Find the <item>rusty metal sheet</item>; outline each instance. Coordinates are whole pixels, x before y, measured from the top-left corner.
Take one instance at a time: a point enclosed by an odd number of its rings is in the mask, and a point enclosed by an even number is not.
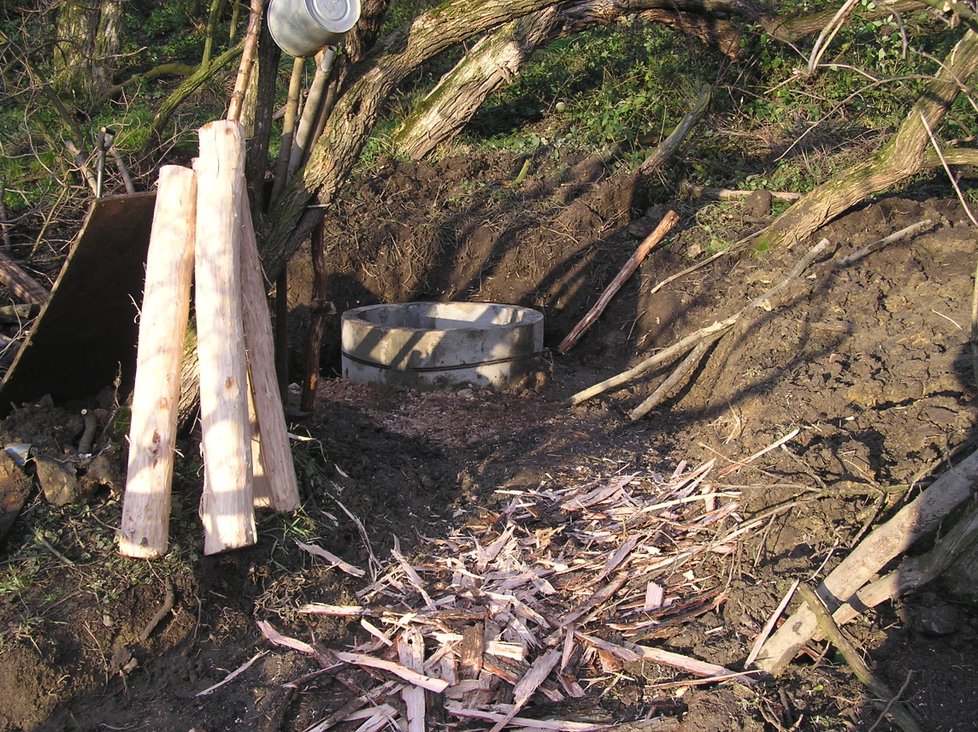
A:
[[[132,386],[138,333],[137,309],[142,297],[145,263],[152,222],[155,192],[95,199],[48,298],[0,388],[0,413],[6,413],[12,405],[27,402],[48,394],[59,401],[91,395],[112,384],[119,374],[124,389]]]

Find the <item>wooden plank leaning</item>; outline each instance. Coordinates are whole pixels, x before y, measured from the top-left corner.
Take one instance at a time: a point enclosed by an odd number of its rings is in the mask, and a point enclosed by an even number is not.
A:
[[[146,274],[139,329],[139,342],[129,437],[129,456],[120,535],[120,552],[127,556],[145,558],[157,557],[166,553],[180,390],[180,367],[184,338],[189,316],[190,289],[194,260],[196,187],[194,171],[178,166],[165,166],[161,169],[146,267]]]
[[[204,553],[208,555],[253,544],[256,538],[252,491],[251,430],[248,412],[245,343],[242,319],[240,251],[242,230],[240,216],[245,195],[243,130],[237,122],[214,121],[199,130],[200,155],[195,165],[198,177],[197,220],[195,259],[195,301],[197,321],[204,486],[200,509],[205,535]]]
[[[850,599],[891,560],[908,549],[918,539],[936,528],[952,511],[974,495],[978,484],[978,452],[975,452],[942,476],[889,520],[875,529],[829,574],[815,591],[833,612]],[[773,675],[780,674],[805,643],[815,637],[817,627],[816,616],[804,603],[790,617],[765,643],[757,659],[757,667]]]

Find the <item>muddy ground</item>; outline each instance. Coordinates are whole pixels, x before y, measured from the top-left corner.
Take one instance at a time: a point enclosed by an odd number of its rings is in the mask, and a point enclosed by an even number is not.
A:
[[[35,487],[5,542],[0,586],[0,729],[301,730],[326,716],[353,695],[355,680],[305,679],[295,691],[283,686],[318,668],[312,659],[268,644],[255,622],[270,619],[281,631],[340,650],[363,638],[354,622],[310,622],[295,611],[304,602],[350,603],[364,583],[302,553],[294,541],[314,542],[357,566],[369,565],[368,548],[385,560],[396,534],[407,557],[462,522],[498,508],[501,491],[628,472],[670,474],[680,462],[734,464],[798,429],[790,441],[715,482],[718,489],[739,491],[741,506],[725,520],[727,529],[775,507],[789,506],[744,535],[732,553],[703,555],[691,568],[702,590],[722,599],[654,637],[657,646],[737,669],[791,581],[823,578],[864,536],[973,447],[976,415],[968,338],[975,235],[958,203],[939,184],[926,182],[858,209],[821,231],[834,252],[718,343],[685,384],[645,419],[633,422],[627,415],[662,379],[661,372],[571,409],[561,401],[581,389],[623,370],[695,329],[732,313],[779,281],[811,242],[792,251],[760,253],[745,244],[653,293],[656,283],[761,228],[770,212],[662,193],[659,184],[612,172],[604,160],[546,148],[535,153],[527,179],[513,183],[526,157],[504,154],[413,165],[392,161],[352,186],[326,224],[330,297],[339,311],[358,304],[431,298],[519,303],[543,309],[551,349],[572,328],[642,239],[671,206],[683,217],[677,231],[645,262],[575,349],[553,359],[545,377],[502,394],[466,389],[432,394],[358,386],[338,378],[338,320],[332,319],[323,351],[324,375],[314,413],[294,418],[295,457],[305,503],[295,516],[259,516],[259,544],[244,551],[203,558],[196,510],[201,480],[194,436],[188,437],[177,470],[170,554],[158,563],[122,559],[112,549],[120,514],[120,478],[104,467],[92,472],[87,498],[55,509]],[[756,685],[660,686],[688,676],[650,663],[586,685],[586,699],[561,709],[557,717],[622,724],[652,716],[645,730],[871,729],[881,713],[838,656],[817,644],[781,678]],[[928,730],[978,729],[978,626],[973,581],[962,571],[894,603],[885,603],[847,628],[881,679],[912,703]],[[96,409],[101,427],[96,445],[118,469],[124,464],[123,411],[103,395],[102,403],[25,405],[4,421],[4,443],[32,443],[36,453],[64,457],[77,450],[82,406]],[[290,269],[294,367],[300,364],[311,278],[307,252]],[[921,231],[843,268],[840,259],[904,227],[928,219]],[[195,696],[259,653],[265,652],[240,676],[207,696]],[[555,711],[534,700],[527,716]]]

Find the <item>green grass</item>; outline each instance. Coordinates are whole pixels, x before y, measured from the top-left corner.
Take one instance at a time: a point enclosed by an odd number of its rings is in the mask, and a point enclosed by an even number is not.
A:
[[[944,28],[927,13],[910,13],[900,19],[854,17],[841,31],[821,60],[825,66],[812,76],[802,74],[813,39],[801,40],[795,49],[763,34],[734,63],[678,32],[630,17],[562,39],[538,50],[521,74],[489,99],[458,140],[476,152],[502,150],[529,155],[546,140],[558,156],[564,151],[616,146],[623,166],[634,167],[667,135],[688,111],[702,81],[716,85],[711,113],[688,138],[676,159],[660,174],[663,184],[676,184],[682,177],[698,183],[741,188],[754,187],[807,191],[852,162],[832,145],[854,139],[869,147],[894,129],[960,31]],[[4,201],[11,216],[27,210],[48,211],[68,184],[80,193],[84,190],[59,147],[42,139],[42,125],[56,141],[62,132],[41,94],[18,94],[10,75],[6,103],[0,103],[0,179],[5,185]],[[127,5],[128,27],[119,80],[163,62],[197,63],[201,52],[207,3],[157,3],[135,0]],[[90,151],[99,125],[118,130],[117,147],[133,160],[148,143],[148,127],[161,100],[180,82],[177,78],[127,86],[122,97],[75,121],[86,137],[81,146]],[[396,152],[389,139],[397,123],[461,56],[454,48],[415,71],[386,104],[386,115],[364,147],[358,168],[362,172]],[[164,135],[168,140],[141,163],[149,177],[164,155],[192,156],[196,147],[195,128],[223,113],[229,79],[222,77],[198,92],[182,106]],[[435,0],[404,0],[392,3],[380,39],[435,5]],[[975,109],[963,99],[954,105],[942,134],[945,139],[973,135]],[[834,3],[790,1],[780,4],[784,12],[795,15],[829,7]],[[24,32],[13,13],[0,13],[0,30],[13,37]],[[291,59],[283,59],[276,103],[283,103]],[[229,15],[226,11],[217,34],[215,52],[227,42]],[[37,51],[33,59],[42,69],[46,58]],[[803,139],[789,155],[780,156],[798,138]],[[904,54],[904,31],[910,42]],[[273,154],[278,135],[273,129]]]

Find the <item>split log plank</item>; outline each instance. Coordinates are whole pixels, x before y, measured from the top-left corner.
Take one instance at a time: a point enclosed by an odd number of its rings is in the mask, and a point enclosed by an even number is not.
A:
[[[647,236],[601,295],[596,303],[559,345],[557,349],[558,353],[563,354],[570,350],[606,309],[611,300],[618,291],[631,276],[654,247],[660,242],[679,220],[679,216],[673,211],[669,211],[660,222],[654,231]]]
[[[846,557],[817,588],[817,595],[834,611],[855,595],[857,591],[891,560],[908,549],[919,538],[935,528],[957,507],[974,495],[978,477],[978,450],[942,476],[937,481],[888,521],[877,528]],[[773,675],[780,674],[803,646],[814,637],[817,627],[816,616],[806,605],[802,605],[771,637],[763,647],[757,661],[758,667]]]
[[[205,532],[205,555],[254,544],[256,537],[252,490],[251,435],[248,416],[245,341],[242,320],[240,251],[242,242],[241,211],[245,209],[243,131],[238,123],[216,120],[199,129],[200,155],[196,163],[198,178],[197,222],[195,257],[196,309],[200,379],[200,403],[204,465],[204,488],[200,510]]]
[[[169,165],[161,168],[146,267],[146,275],[140,320],[135,383],[132,403],[126,488],[124,496],[119,548],[122,555],[144,558],[161,557],[168,548],[168,530],[180,391],[180,369],[184,336],[189,318],[190,291],[194,260],[196,182],[192,169]]]
[[[241,226],[241,276],[244,332],[260,440],[260,456],[271,497],[271,505],[277,512],[294,511],[300,504],[298,488],[275,366],[275,346],[267,300],[264,277],[259,258],[255,233],[246,196],[242,196],[239,211]]]

